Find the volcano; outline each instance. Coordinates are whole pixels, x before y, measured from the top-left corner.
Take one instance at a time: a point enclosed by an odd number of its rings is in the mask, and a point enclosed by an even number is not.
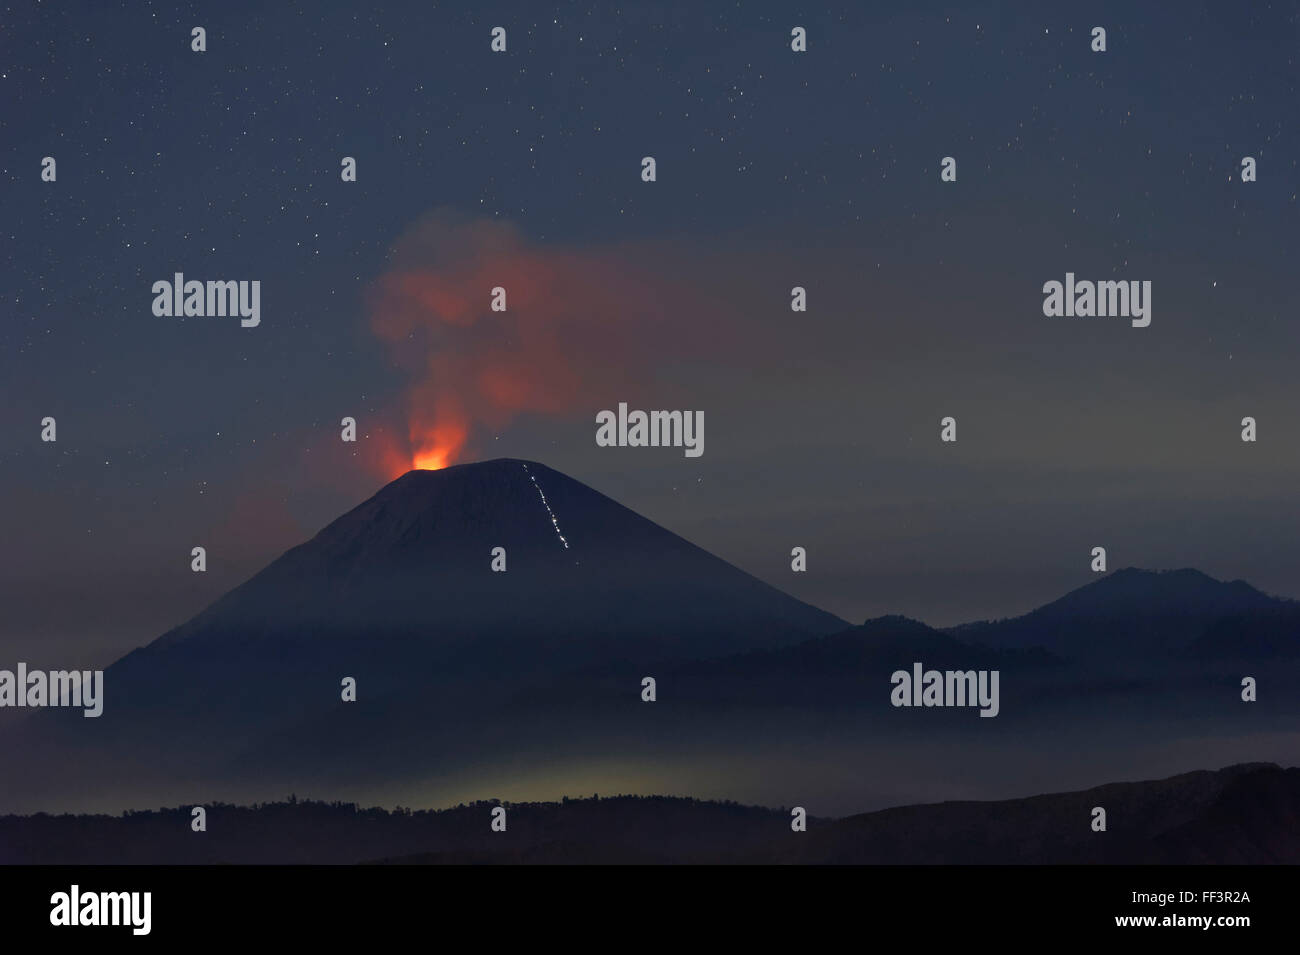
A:
[[[519,685],[590,666],[623,666],[636,681],[649,665],[785,645],[842,629],[848,624],[773,588],[570,477],[534,461],[501,459],[403,475],[183,624],[119,660],[105,672],[105,714],[79,727],[60,711],[43,712],[18,736],[21,746],[119,766],[108,775],[152,775],[160,779],[231,779],[233,763],[251,751],[277,753],[270,761],[328,762],[339,733],[358,732],[357,747],[371,753],[378,741],[405,759],[410,738],[448,732],[508,699]],[[358,705],[343,704],[339,689],[344,678],[357,681]]]
[[[844,628],[844,621],[787,596],[579,482],[536,462],[502,459],[435,470],[410,471],[236,588],[190,621],[124,658],[105,675],[117,698],[152,719],[164,713],[188,713],[203,721],[262,730],[320,706],[322,690],[351,675],[369,697],[426,698],[432,695],[463,712],[522,680],[609,663],[644,665],[781,645]]]
[[[161,637],[152,648],[274,649],[280,640],[310,635],[313,640],[414,638],[444,649],[473,643],[496,658],[503,642],[521,659],[568,658],[705,656],[775,645],[845,627],[842,620],[789,597],[581,483],[536,462],[501,459],[403,475],[182,626]]]

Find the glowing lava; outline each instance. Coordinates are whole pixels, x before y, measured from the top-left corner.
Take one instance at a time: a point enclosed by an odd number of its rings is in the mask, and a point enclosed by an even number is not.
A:
[[[424,429],[412,428],[411,439],[412,451],[410,469],[435,470],[445,468],[458,460],[468,438],[468,425],[460,415],[444,415],[434,424]]]
[[[449,449],[441,448],[436,448],[430,450],[417,452],[412,459],[411,468],[418,470],[436,470],[445,468],[451,463],[452,453]]]

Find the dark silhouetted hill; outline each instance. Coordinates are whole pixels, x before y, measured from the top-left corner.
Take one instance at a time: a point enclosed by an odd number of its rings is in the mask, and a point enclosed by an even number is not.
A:
[[[808,833],[809,838],[786,855],[774,857],[788,862],[901,864],[939,862],[946,864],[1141,864],[1222,863],[1259,864],[1300,862],[1300,769],[1245,763],[1220,770],[1189,773],[1157,781],[1110,784],[1082,791],[995,802],[953,802],[896,808],[835,821]],[[1107,831],[1095,833],[1091,828],[1093,807],[1106,809]]]
[[[290,801],[245,808],[216,804],[208,807],[208,832],[192,833],[188,808],[118,816],[0,816],[0,864],[91,864],[352,863],[367,861],[410,864],[633,864],[662,863],[867,864],[1300,864],[1300,769],[1246,764],[1152,781],[1110,784],[1082,791],[992,802],[952,802],[896,808],[837,820],[810,818],[807,833],[791,832],[789,811],[671,797],[595,797],[552,803],[507,804],[507,831],[490,832],[492,801],[437,811],[359,809],[352,804]],[[1092,831],[1093,807],[1107,810],[1107,831]]]
[[[207,832],[191,832],[189,808],[90,816],[46,815],[0,817],[0,864],[343,864],[418,855],[445,861],[501,861],[506,858],[535,861],[629,862],[714,860],[757,849],[787,822],[788,814],[778,810],[673,797],[614,796],[518,804],[484,801],[437,811],[363,809],[349,803],[308,801],[279,802],[246,807],[218,804],[207,806]],[[507,831],[491,832],[491,810],[499,804],[507,807]]]

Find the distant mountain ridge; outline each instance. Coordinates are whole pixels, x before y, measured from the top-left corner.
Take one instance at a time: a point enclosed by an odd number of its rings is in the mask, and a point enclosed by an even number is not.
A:
[[[673,700],[712,705],[747,702],[756,705],[875,705],[888,709],[889,677],[897,669],[910,670],[915,661],[929,669],[952,670],[991,669],[1019,673],[1053,672],[1065,664],[1059,657],[1039,647],[1004,649],[967,644],[944,632],[904,616],[892,615],[873,619],[835,633],[776,648],[763,648],[726,656],[672,663],[660,668],[660,680]],[[591,667],[577,673],[611,677],[603,686],[611,697],[620,692],[621,667]],[[599,692],[595,681],[581,692]]]

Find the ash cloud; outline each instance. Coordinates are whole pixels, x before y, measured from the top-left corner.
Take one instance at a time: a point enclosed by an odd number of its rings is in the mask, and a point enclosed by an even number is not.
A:
[[[476,440],[523,414],[559,415],[603,406],[646,382],[655,367],[683,348],[711,350],[718,330],[696,335],[682,303],[700,301],[697,290],[687,290],[666,260],[673,253],[651,244],[602,248],[552,247],[533,241],[507,221],[464,218],[447,212],[436,212],[422,219],[395,243],[390,266],[369,291],[371,329],[388,346],[393,363],[410,379],[406,394],[408,448],[400,449],[417,466],[444,466],[474,452]],[[506,311],[492,310],[493,288],[506,290]]]

